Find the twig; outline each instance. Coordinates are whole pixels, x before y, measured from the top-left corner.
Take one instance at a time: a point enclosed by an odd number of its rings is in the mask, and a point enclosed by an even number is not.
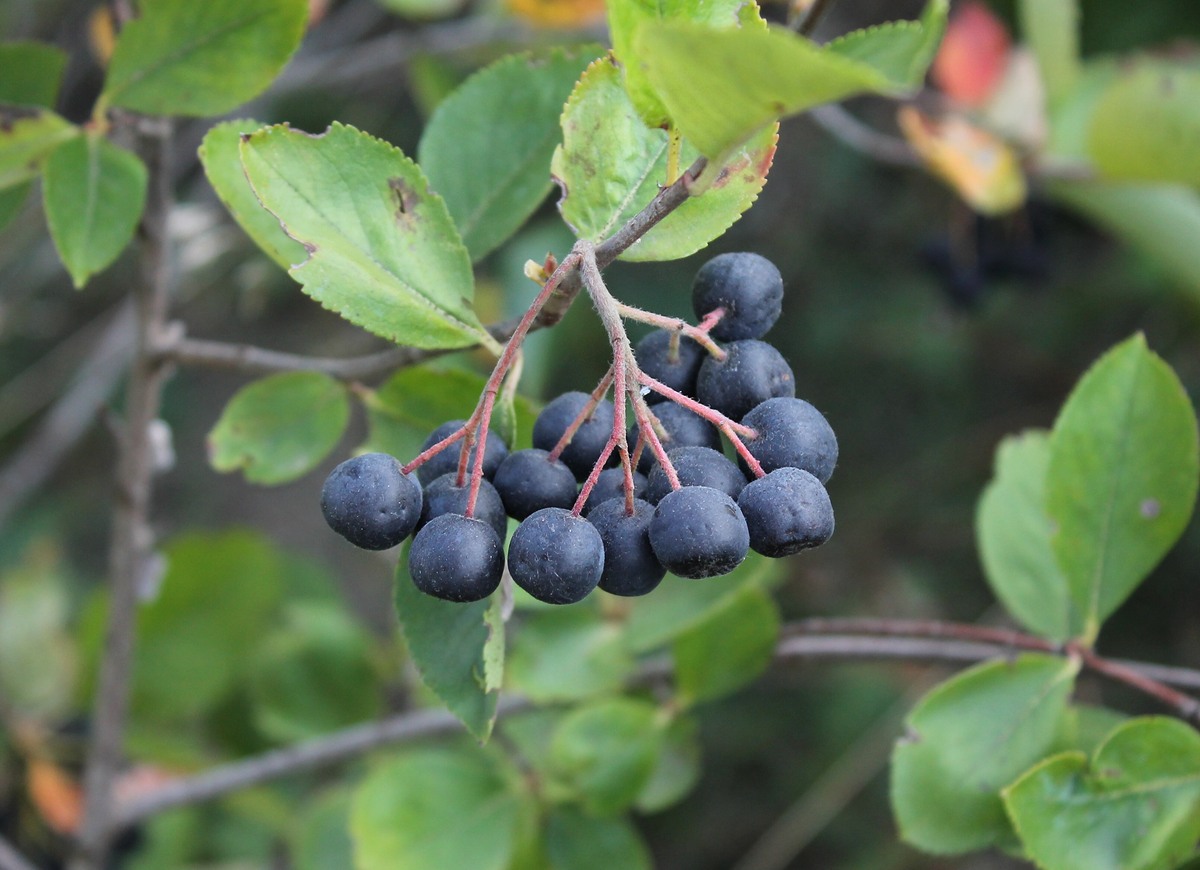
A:
[[[166,367],[153,351],[165,324],[171,281],[167,224],[173,198],[168,157],[171,143],[170,127],[164,123],[156,134],[141,136],[140,146],[151,180],[141,226],[139,277],[134,291],[137,323],[136,352],[128,384],[124,423],[118,445],[115,504],[110,546],[110,598],[108,620],[91,716],[91,732],[84,778],[84,813],[71,870],[99,870],[107,864],[114,808],[113,785],[122,759],[135,636],[138,589],[149,562],[154,540],[148,522],[154,468],[149,429],[158,415]]]
[[[806,13],[794,26],[797,33],[803,36],[810,36],[826,13],[833,4],[834,0],[814,0]]]
[[[0,835],[0,870],[37,870],[36,866],[26,858],[12,845]]]
[[[276,750],[195,775],[159,789],[119,808],[113,820],[114,828],[126,827],[168,809],[208,801],[225,793],[350,759],[369,751],[430,736],[446,735],[460,732],[461,724],[447,712],[426,710],[399,714],[384,721],[359,725],[285,749]],[[930,625],[952,629],[936,636],[867,635],[804,632],[805,622],[787,625],[775,652],[775,661],[836,660],[836,661],[901,661],[906,663],[969,664],[1012,656],[1016,648],[1009,642],[1014,637],[1027,637],[1018,633],[951,624],[894,622],[889,628],[898,631],[903,624],[928,635]],[[1172,667],[1167,674],[1158,666],[1124,662],[1120,665],[1144,679],[1155,673],[1158,678],[1184,685],[1200,684],[1200,672]],[[643,663],[632,682],[639,685],[669,677],[673,668],[669,659],[656,659]],[[508,715],[531,707],[527,699],[510,695],[499,702],[498,715]],[[1004,635],[1004,641],[965,640],[953,636],[957,628],[974,628],[997,637]],[[1130,683],[1126,678],[1096,667],[1094,671]],[[832,619],[817,629],[829,629]]]

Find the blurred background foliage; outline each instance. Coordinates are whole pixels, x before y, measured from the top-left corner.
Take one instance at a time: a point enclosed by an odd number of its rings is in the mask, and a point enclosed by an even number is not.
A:
[[[711,249],[677,263],[612,266],[608,284],[623,301],[688,317],[690,280],[703,260],[723,250],[756,250],[780,266],[787,288],[783,317],[771,335],[797,372],[798,393],[824,411],[839,434],[842,462],[830,488],[839,528],[827,547],[788,561],[777,594],[786,617],[857,615],[970,620],[997,618],[973,545],[974,510],[1001,436],[1048,424],[1074,381],[1102,350],[1141,329],[1194,395],[1200,390],[1200,286],[1179,286],[1150,261],[1039,196],[1011,216],[983,221],[926,173],[878,165],[800,117],[785,123],[771,176],[757,204]],[[360,409],[338,452],[316,472],[282,487],[260,488],[210,469],[205,438],[244,374],[188,369],[170,379],[163,408],[175,461],[156,486],[156,529],[166,543],[164,593],[143,611],[131,751],[142,763],[124,785],[147,789],[168,771],[192,769],[323,732],[423,699],[403,661],[391,616],[391,564],[328,535],[316,507],[324,473],[367,437]],[[121,342],[96,350],[121,308],[132,264],[129,253],[82,292],[73,291],[31,204],[0,236],[0,714],[0,830],[51,866],[78,814],[77,775],[102,612],[113,450],[108,403],[119,404]],[[904,711],[938,673],[919,666],[818,664],[775,667],[753,687],[700,709],[703,772],[691,796],[666,812],[637,819],[660,868],[998,868],[1018,865],[998,853],[939,862],[897,843],[886,800],[886,759]],[[470,71],[516,47],[603,38],[589,3],[516,0],[510,8],[445,0],[332,0],[312,5],[319,16],[301,52],[273,91],[238,113],[318,131],[335,119],[361,127],[412,152],[431,107]],[[175,167],[180,204],[171,221],[180,284],[174,312],[192,334],[327,357],[375,350],[377,341],[315,305],[229,221],[194,158],[207,121],[180,124]],[[363,771],[353,764],[159,817],[127,838],[121,867],[344,867],[347,788]],[[1179,664],[1200,664],[1200,534],[1194,527],[1104,632],[1106,653]],[[60,111],[82,121],[95,98],[107,37],[97,4],[75,0],[1,0],[0,35],[51,41],[72,54]],[[1154,49],[1188,57],[1200,32],[1200,5],[1169,0],[1082,2],[1084,54]],[[522,390],[535,399],[589,386],[606,366],[608,343],[585,302],[557,328],[531,337]],[[526,229],[480,264],[478,306],[485,322],[520,311],[534,294],[522,264],[569,248],[571,237],[549,200]],[[816,36],[916,12],[920,3],[841,0]],[[86,427],[60,451],[48,409],[74,389]],[[1083,697],[1137,711],[1141,702],[1086,682]],[[851,109],[883,129],[893,125],[892,108],[866,99]],[[992,8],[1011,24],[1014,3],[996,1]],[[480,361],[462,354],[443,364],[470,368]]]

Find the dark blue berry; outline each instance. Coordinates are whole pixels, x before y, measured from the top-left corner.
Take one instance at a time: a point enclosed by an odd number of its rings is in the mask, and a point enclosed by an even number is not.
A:
[[[449,601],[468,602],[484,599],[497,589],[503,574],[504,556],[502,543],[490,525],[482,521],[451,513],[436,517],[418,532],[409,550],[408,561],[409,574],[415,586],[426,594]]]
[[[550,604],[568,604],[583,600],[597,585],[604,569],[604,549],[599,533],[588,521],[561,508],[546,508],[533,513],[517,527],[509,546],[508,567],[514,581],[534,598]]]
[[[559,460],[550,461],[547,450],[532,448],[511,453],[500,465],[492,482],[502,501],[509,516],[521,520],[544,507],[572,508],[578,493],[577,481],[571,470]]]
[[[668,456],[676,470],[681,486],[705,486],[720,490],[736,500],[746,483],[746,477],[733,462],[720,452],[706,447],[687,446],[668,451]],[[656,464],[650,472],[644,498],[652,504],[657,504],[671,489],[670,483],[661,465]]]
[[[637,363],[644,373],[671,388],[690,397],[695,396],[696,380],[700,367],[707,354],[701,346],[688,339],[666,330],[657,330],[644,337],[637,345],[634,352]],[[647,402],[656,403],[666,400],[661,394],[651,392],[646,397]],[[674,354],[671,349],[672,339],[677,339]]]
[[[792,467],[781,467],[748,484],[737,499],[750,531],[750,546],[757,552],[769,557],[781,557],[824,544],[834,532],[834,513],[827,491],[817,478],[805,470]]]
[[[578,480],[584,480],[592,469],[611,436],[615,412],[613,404],[607,400],[601,400],[588,418],[578,429],[560,455],[562,462],[569,467]],[[551,452],[565,431],[590,402],[590,394],[574,391],[562,394],[547,404],[536,419],[532,434],[533,446]]]
[[[700,401],[736,421],[757,405],[770,398],[795,396],[795,381],[791,368],[781,354],[767,342],[749,339],[730,343],[725,348],[727,356],[724,360],[709,356],[701,366],[697,382],[697,396]]]
[[[469,477],[461,487],[456,485],[456,473],[448,473],[436,479],[425,488],[423,510],[417,527],[418,531],[437,517],[447,514],[465,514],[470,488]],[[480,483],[473,516],[485,522],[494,530],[501,541],[505,539],[507,531],[507,517],[500,497],[491,483],[484,479]]]
[[[752,409],[742,420],[743,424],[756,431],[757,437],[744,439],[744,443],[766,473],[784,467],[801,468],[811,473],[824,485],[831,477],[838,458],[838,447],[835,434],[824,416],[808,402],[794,398],[774,398],[766,401]]]
[[[457,472],[461,455],[465,440],[461,440],[444,449],[417,469],[417,475],[423,485],[427,485],[437,478],[449,472]],[[490,480],[503,460],[508,454],[508,448],[503,439],[494,432],[489,429],[484,454],[483,471],[484,477]],[[464,420],[451,420],[434,429],[421,448],[421,452],[446,438],[466,424]],[[468,471],[473,465],[478,445],[472,447],[468,461]]]
[[[685,446],[702,446],[719,451],[721,444],[720,435],[715,426],[690,410],[673,402],[657,404],[652,410],[666,433],[665,437],[659,436],[666,451]],[[639,459],[637,469],[644,474],[648,474],[658,460],[647,442]],[[627,437],[632,448],[638,438],[638,428],[636,424],[630,428]]]
[[[624,472],[621,467],[603,470],[598,478],[583,507],[582,513],[586,516],[598,505],[610,499],[619,498],[624,505],[625,490],[624,485]],[[638,471],[632,473],[634,498],[640,497],[646,489],[647,483],[646,477]]]
[[[657,558],[671,573],[688,578],[703,578],[729,573],[746,558],[749,548],[749,534],[745,520],[735,501],[724,492],[704,486],[688,486],[669,493],[658,504],[649,527],[650,543]]]
[[[705,263],[698,272],[693,285],[693,308],[697,317],[701,318],[720,307],[725,307],[725,314],[711,331],[713,337],[723,341],[762,338],[780,317],[784,283],[778,270],[768,259],[752,252],[721,254]]]
[[[644,500],[635,499],[633,513],[627,513],[623,499],[611,499],[595,507],[588,516],[588,521],[596,527],[603,542],[604,554],[604,569],[599,582],[599,588],[612,594],[623,596],[637,596],[647,594],[659,585],[667,571],[655,556],[649,540],[649,526],[654,514],[654,507]]]
[[[322,512],[329,526],[352,544],[368,550],[382,550],[398,545],[414,530],[421,514],[423,500],[421,488],[417,481],[402,472],[400,463],[395,457],[382,453],[370,453],[349,459],[337,466],[326,479],[321,496]]]

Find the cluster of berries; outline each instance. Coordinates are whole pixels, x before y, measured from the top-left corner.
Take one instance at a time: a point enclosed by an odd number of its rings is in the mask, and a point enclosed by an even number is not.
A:
[[[779,351],[761,339],[780,315],[783,288],[778,269],[757,254],[720,254],[700,268],[692,290],[698,327],[674,321],[640,341],[617,381],[635,385],[627,394],[637,422],[625,433],[624,412],[604,397],[613,382],[612,371],[592,393],[567,392],[547,404],[534,424],[533,448],[512,452],[496,434],[462,420],[445,423],[429,436],[420,455],[405,467],[389,454],[365,454],[342,463],[328,476],[321,505],[329,526],[360,547],[385,550],[416,532],[409,553],[409,572],[418,589],[445,600],[476,601],[493,593],[503,578],[508,517],[521,521],[508,545],[507,568],[516,584],[541,601],[560,605],[580,601],[595,588],[626,596],[647,594],[670,572],[691,579],[730,573],[752,550],[773,558],[823,544],[834,531],[833,511],[825,486],[837,461],[837,441],[827,421],[811,404],[795,397],[794,375]],[[654,323],[668,320],[629,308],[620,314]],[[738,465],[722,453],[722,433],[733,446]],[[481,458],[476,436],[483,432]]]

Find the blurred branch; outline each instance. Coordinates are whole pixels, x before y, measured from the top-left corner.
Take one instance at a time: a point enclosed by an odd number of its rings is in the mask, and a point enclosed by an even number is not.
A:
[[[811,620],[785,625],[774,660],[898,661],[937,664],[971,664],[1010,657],[1020,648],[1067,654],[1054,643],[1017,632],[948,623],[869,620]],[[210,800],[229,792],[354,758],[372,750],[428,737],[459,733],[462,724],[443,709],[402,713],[378,722],[362,724],[329,735],[219,767],[173,783],[120,807],[112,821],[114,830],[126,827],[165,810]],[[1200,672],[1122,662],[1121,666],[1149,681],[1152,672],[1165,681],[1200,685]],[[644,663],[632,682],[642,684],[668,678],[672,672],[671,661],[662,659]],[[511,695],[501,700],[497,715],[509,715],[531,707],[528,699]],[[840,623],[876,633],[836,632],[832,628]],[[1103,668],[1091,668],[1112,677]]]
[[[799,35],[811,37],[814,30],[826,13],[833,5],[836,0],[814,0],[803,15],[803,16],[793,23],[794,28]]]
[[[27,859],[13,846],[0,835],[0,870],[37,870],[37,866]]]
[[[830,104],[816,108],[807,114],[817,125],[842,143],[876,161],[890,165],[914,168],[922,166],[920,159],[905,140],[879,131],[861,121],[839,104]]]
[[[111,319],[89,355],[80,366],[75,381],[58,399],[0,472],[0,527],[22,505],[27,497],[41,486],[65,456],[89,430],[129,363],[134,327],[133,305],[123,305]]]

